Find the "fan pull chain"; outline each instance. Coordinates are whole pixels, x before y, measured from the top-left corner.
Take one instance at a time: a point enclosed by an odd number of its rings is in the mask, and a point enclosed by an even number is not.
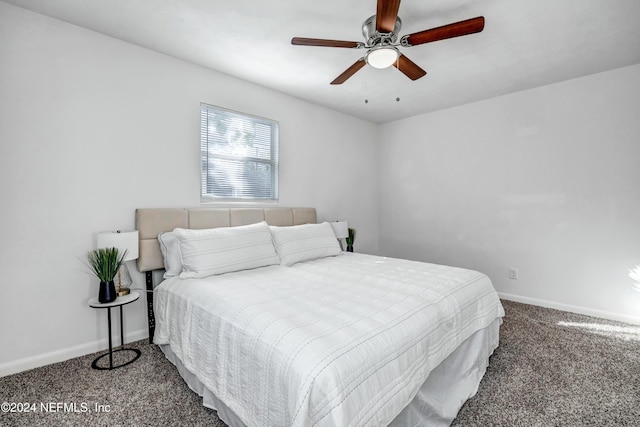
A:
[[[396,78],[396,88],[397,96],[395,100],[398,102],[400,101],[400,88],[399,79]],[[397,69],[400,70],[399,61],[400,56],[398,55],[396,59],[396,64],[395,64]]]
[[[368,96],[368,90],[369,84],[368,86],[369,78],[369,74],[370,74],[368,69],[366,69],[365,72],[364,80],[365,92],[365,96],[364,103],[367,104],[369,103]]]

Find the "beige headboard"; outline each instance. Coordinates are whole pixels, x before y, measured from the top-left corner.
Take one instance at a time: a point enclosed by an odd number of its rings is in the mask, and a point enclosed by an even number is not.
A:
[[[171,231],[176,228],[199,229],[246,225],[264,221],[273,226],[290,226],[317,222],[315,208],[283,208],[275,207],[273,208],[158,208],[137,209],[135,217],[136,228],[139,232],[139,257],[137,262],[138,270],[142,272],[150,271],[164,268],[163,261],[157,236],[162,232]]]

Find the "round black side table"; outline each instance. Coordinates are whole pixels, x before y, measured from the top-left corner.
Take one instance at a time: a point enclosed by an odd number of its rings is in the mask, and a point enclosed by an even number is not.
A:
[[[133,290],[130,294],[123,296],[117,297],[116,300],[110,303],[100,303],[96,297],[89,300],[89,306],[98,309],[107,309],[108,321],[108,328],[109,350],[108,352],[101,355],[94,360],[92,364],[92,369],[103,370],[111,370],[128,365],[138,359],[141,355],[141,350],[130,348],[124,348],[123,317],[123,306],[139,299],[139,293]],[[120,313],[121,348],[113,350],[112,342],[111,309],[114,307],[120,307]],[[125,362],[115,366],[113,364],[113,353],[121,351],[131,352],[136,355],[131,359]],[[102,367],[98,366],[98,361],[106,356],[109,356],[109,367]]]

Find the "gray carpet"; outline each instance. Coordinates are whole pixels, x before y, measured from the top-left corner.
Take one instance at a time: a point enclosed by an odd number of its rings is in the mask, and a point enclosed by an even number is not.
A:
[[[501,330],[500,346],[491,358],[490,365],[476,396],[464,404],[453,426],[640,426],[640,327],[505,301],[506,318]],[[175,369],[155,346],[139,341],[130,345],[142,351],[142,357],[131,365],[112,371],[91,370],[91,363],[98,353],[5,377],[0,378],[0,402],[18,402],[37,403],[36,411],[27,413],[0,413],[0,426],[125,426],[224,426],[214,411],[204,408],[199,397],[187,387]],[[39,402],[49,405],[50,412],[43,411]],[[102,405],[103,412],[96,411],[96,405]],[[55,406],[59,402],[68,406]]]

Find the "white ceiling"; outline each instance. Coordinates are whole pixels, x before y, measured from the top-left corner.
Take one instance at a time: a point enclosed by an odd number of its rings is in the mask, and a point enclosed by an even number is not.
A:
[[[382,123],[620,67],[640,63],[640,0],[402,0],[399,13],[403,21],[402,35],[482,15],[486,20],[484,32],[400,50],[428,72],[427,76],[413,82],[394,68],[377,70],[367,66],[342,85],[332,86],[330,82],[363,55],[364,50],[299,46],[291,46],[290,41],[293,36],[363,41],[361,26],[364,20],[375,13],[377,0],[232,0],[4,0],[9,3],[252,82],[377,123]]]

